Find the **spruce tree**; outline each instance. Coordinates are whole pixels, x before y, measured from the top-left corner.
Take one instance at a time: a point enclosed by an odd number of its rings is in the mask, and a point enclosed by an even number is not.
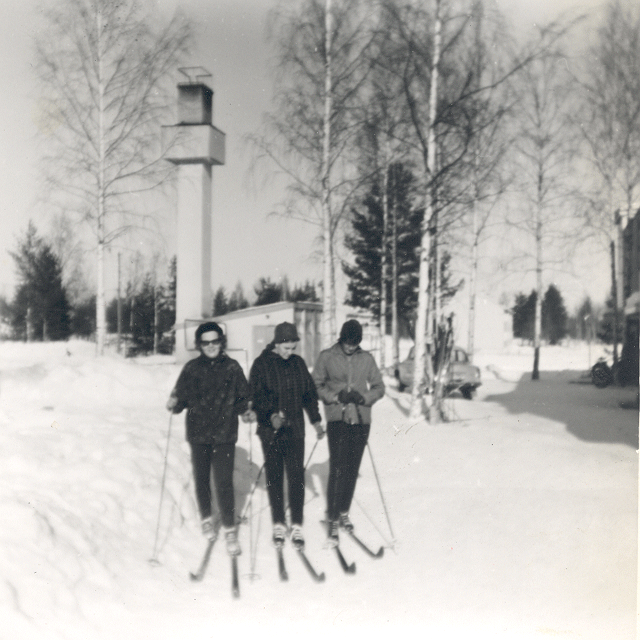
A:
[[[545,294],[542,304],[542,334],[544,338],[548,340],[549,344],[554,345],[558,344],[567,334],[567,322],[568,316],[563,299],[559,291],[554,285],[550,285]]]
[[[70,336],[70,307],[62,279],[62,268],[59,260],[48,243],[39,236],[33,223],[29,222],[28,228],[23,239],[19,241],[17,251],[11,253],[16,265],[18,281],[13,303],[12,327],[16,336],[28,340],[63,340]]]
[[[380,182],[375,181],[363,200],[362,207],[352,210],[351,231],[345,238],[345,244],[353,256],[353,264],[343,263],[343,271],[349,279],[345,304],[369,311],[378,319],[380,306],[381,258],[383,250],[389,251],[390,237],[383,243],[383,214]],[[389,167],[389,208],[395,207],[397,218],[398,314],[406,335],[417,303],[418,261],[417,254],[420,241],[420,222],[422,211],[411,206],[418,187],[412,174],[403,164],[394,164]],[[387,287],[393,286],[389,278]]]

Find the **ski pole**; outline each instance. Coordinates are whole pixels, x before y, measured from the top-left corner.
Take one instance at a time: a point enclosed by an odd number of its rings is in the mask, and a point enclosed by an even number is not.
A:
[[[317,446],[319,439],[316,439],[316,440],[305,464],[303,470],[303,472],[305,472],[308,466],[312,456]]]
[[[391,523],[388,512],[387,507],[382,490],[376,467],[373,457],[372,453],[371,448],[367,441],[367,446],[373,469],[376,481],[382,502],[387,521],[392,538],[393,541],[395,541],[395,535],[392,528]]]
[[[249,537],[250,559],[250,579],[252,580],[259,576],[255,573],[256,557],[256,548],[254,548],[253,533],[253,514],[252,499],[250,495],[249,502]],[[253,464],[252,457],[252,442],[253,422],[249,421],[249,468],[251,469]],[[249,411],[252,407],[251,401],[249,403]]]
[[[149,561],[152,565],[157,566],[160,564],[157,558],[157,547],[161,513],[166,476],[167,469],[168,455],[170,440],[172,425],[172,419],[173,413],[171,412],[169,417],[169,421],[164,459],[164,465],[161,484],[160,498],[158,512],[157,521],[153,551],[153,554]]]
[[[240,523],[245,522],[246,513],[251,503],[253,494],[256,489],[265,465],[265,463],[263,463],[259,470],[257,477],[253,484],[250,492],[242,512],[240,516]]]
[[[275,441],[278,436],[279,431],[276,431],[273,437],[272,441],[269,445],[264,457],[265,460],[262,465],[254,482],[244,507],[241,513],[240,518],[241,523],[245,521],[246,513],[252,498],[254,492],[257,487],[259,481],[262,473],[265,467],[267,457],[269,456],[269,453],[274,445]]]

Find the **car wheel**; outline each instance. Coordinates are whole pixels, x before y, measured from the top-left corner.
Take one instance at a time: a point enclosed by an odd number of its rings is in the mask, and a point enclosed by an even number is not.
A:
[[[471,387],[464,387],[460,389],[462,395],[465,399],[469,400],[473,399],[474,391],[475,390]]]
[[[394,373],[394,377],[396,378],[397,382],[397,387],[399,392],[403,392],[406,388],[406,385],[403,384],[400,378],[399,372],[397,369]]]
[[[610,367],[604,362],[598,362],[591,368],[591,375],[593,384],[598,388],[604,388],[613,382],[613,377]]]

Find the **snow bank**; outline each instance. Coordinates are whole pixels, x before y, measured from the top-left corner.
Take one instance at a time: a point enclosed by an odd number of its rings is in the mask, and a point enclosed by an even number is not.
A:
[[[205,581],[191,584],[186,576],[197,566],[204,544],[199,531],[182,416],[170,419],[163,405],[180,369],[167,358],[122,359],[114,355],[97,358],[90,342],[32,345],[0,343],[0,616],[3,637],[18,639],[205,639],[228,633],[251,633],[270,638],[295,633],[307,638],[402,632],[437,638],[545,638],[549,636],[630,639],[634,637],[637,527],[637,411],[620,408],[635,402],[636,390],[573,384],[586,369],[587,348],[543,350],[541,382],[529,381],[530,351],[479,355],[478,362],[487,375],[475,401],[452,397],[445,402],[450,421],[434,426],[408,418],[409,394],[399,393],[389,378],[386,397],[375,406],[370,446],[363,462],[352,514],[360,536],[373,546],[385,545],[385,558],[372,561],[347,539],[341,544],[348,560],[357,562],[357,575],[347,577],[323,542],[324,490],[328,473],[327,441],[318,443],[308,464],[305,524],[308,556],[327,577],[325,584],[314,584],[288,546],[285,550],[290,582],[278,582],[263,477],[252,498],[247,520],[240,528],[241,600],[231,599],[229,561],[221,546],[215,548]],[[243,424],[237,449],[235,480],[237,508],[242,511],[263,460],[256,436]],[[309,431],[307,456],[316,442]]]

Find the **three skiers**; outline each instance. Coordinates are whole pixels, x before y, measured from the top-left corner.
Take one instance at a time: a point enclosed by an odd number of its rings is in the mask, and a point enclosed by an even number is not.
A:
[[[286,322],[276,325],[273,339],[252,364],[248,383],[239,364],[225,353],[226,335],[216,322],[205,322],[197,328],[195,336],[200,355],[185,364],[167,403],[167,409],[176,414],[187,408],[186,438],[190,446],[196,496],[204,535],[214,540],[221,525],[230,555],[240,554],[235,518],[233,474],[239,415],[246,422],[257,421],[257,434],[261,441],[273,529],[273,544],[282,547],[288,532],[293,546],[303,550],[305,412],[319,439],[324,436],[318,400],[324,404],[329,450],[329,474],[327,492],[328,546],[337,546],[339,527],[353,531],[349,515],[363,453],[369,436],[371,421],[371,406],[384,395],[385,389],[381,374],[372,355],[361,349],[362,327],[356,320],[349,320],[342,326],[338,343],[321,352],[311,375],[303,358],[294,353],[299,339],[295,325]],[[213,517],[210,478],[212,470],[219,511],[219,523]],[[284,497],[284,473],[286,470],[291,527],[287,528]]]

